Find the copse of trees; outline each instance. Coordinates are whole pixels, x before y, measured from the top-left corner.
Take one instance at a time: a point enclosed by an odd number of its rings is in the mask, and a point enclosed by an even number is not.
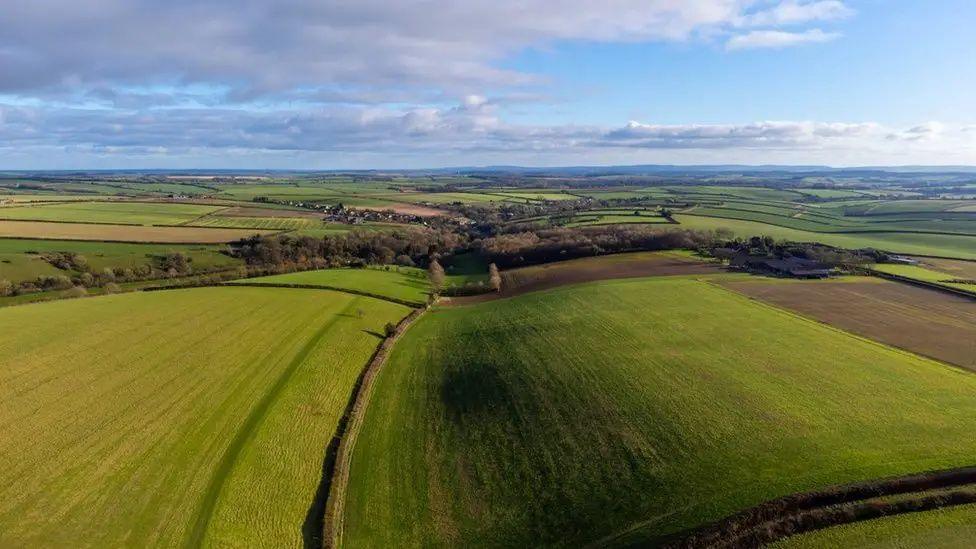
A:
[[[346,234],[330,235],[320,238],[306,237],[292,237],[287,235],[254,237],[242,241],[232,247],[232,255],[244,259],[248,264],[287,269],[320,268],[371,264],[428,265],[430,257],[450,253],[466,245],[468,238],[465,234],[447,229],[406,228],[387,232],[357,230]]]
[[[514,267],[589,256],[629,251],[648,251],[678,249],[696,249],[710,246],[723,240],[723,235],[717,232],[676,229],[663,229],[644,226],[609,226],[605,227],[567,228],[546,229],[499,235],[483,239],[478,242],[480,253],[490,261],[505,267]]]

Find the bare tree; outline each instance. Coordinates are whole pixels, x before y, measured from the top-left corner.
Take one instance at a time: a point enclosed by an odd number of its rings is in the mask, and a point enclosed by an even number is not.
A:
[[[431,284],[435,291],[439,291],[443,288],[445,280],[445,272],[443,268],[436,259],[432,259],[428,269],[428,276]]]
[[[491,287],[494,291],[500,291],[501,287],[502,281],[499,271],[495,263],[491,263],[489,266],[489,283]]]

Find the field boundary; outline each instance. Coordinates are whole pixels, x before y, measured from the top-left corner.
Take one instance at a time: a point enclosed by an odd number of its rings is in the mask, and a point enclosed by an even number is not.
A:
[[[733,547],[759,547],[793,535],[856,522],[906,513],[926,511],[952,506],[976,503],[976,492],[972,489],[976,481],[976,465],[957,468],[905,475],[837,486],[821,490],[798,493],[767,501],[710,524],[660,540],[663,546],[668,548]],[[904,495],[911,496],[903,499],[872,501],[881,498]]]
[[[335,549],[341,545],[344,515],[345,493],[349,477],[351,460],[376,379],[396,342],[427,309],[419,307],[401,320],[392,333],[383,340],[361,373],[351,395],[346,411],[340,420],[336,433],[329,445],[323,469],[323,479],[309,512],[303,530],[314,528],[321,536],[318,540],[306,537],[305,549],[322,548]]]
[[[228,286],[253,287],[285,288],[327,290],[341,292],[368,297],[379,299],[414,308],[423,307],[423,303],[396,298],[364,291],[334,286],[309,284],[266,283],[250,282],[240,282],[233,281],[229,282],[223,282],[219,285]]]

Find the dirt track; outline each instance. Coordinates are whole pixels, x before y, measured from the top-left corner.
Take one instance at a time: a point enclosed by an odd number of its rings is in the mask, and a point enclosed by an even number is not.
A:
[[[713,274],[724,272],[719,265],[697,260],[663,253],[640,252],[578,259],[502,271],[502,288],[500,292],[464,297],[450,298],[449,305],[466,305],[574,284],[612,279],[678,275]]]
[[[976,301],[938,291],[894,282],[871,279],[848,281],[757,281],[720,281],[723,286],[757,299],[785,308],[856,334],[890,345],[976,371]]]

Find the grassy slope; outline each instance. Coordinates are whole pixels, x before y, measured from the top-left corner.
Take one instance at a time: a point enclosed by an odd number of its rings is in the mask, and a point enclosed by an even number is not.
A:
[[[674,215],[683,228],[710,230],[724,228],[730,229],[738,236],[744,237],[762,235],[770,236],[775,238],[805,242],[818,242],[831,245],[850,248],[872,247],[898,253],[955,257],[969,259],[976,259],[976,237],[952,235],[905,233],[875,233],[853,234],[821,233],[788,228],[752,221],[683,215]]]
[[[976,505],[967,505],[948,509],[907,514],[831,528],[786,539],[771,546],[780,549],[806,549],[840,547],[856,547],[866,549],[912,549],[918,547],[963,549],[971,548],[976,537]]]
[[[207,540],[226,540],[229,534],[251,545],[300,544],[302,522],[320,478],[323,454],[355,379],[379,338],[370,334],[405,315],[406,308],[378,300],[325,291],[245,288],[202,289],[112,296],[15,307],[0,311],[0,388],[0,495],[0,546],[173,546],[183,543],[212,486],[219,488]],[[270,388],[284,378],[277,393],[266,399]],[[236,453],[227,449],[238,439],[244,441]],[[363,318],[348,313],[358,308],[368,312]],[[264,413],[254,413],[259,402],[266,402]]]
[[[291,273],[246,279],[246,283],[255,283],[307,285],[316,285],[365,292],[418,303],[425,303],[430,289],[426,274],[423,270],[404,267],[391,267],[390,271],[378,269],[329,269]]]
[[[346,519],[346,541],[349,546],[452,544],[490,545],[581,544],[628,530],[637,541],[700,524],[773,497],[832,484],[970,463],[976,446],[976,376],[873,344],[763,306],[701,282],[678,279],[644,280],[578,286],[455,309],[439,310],[421,320],[398,345],[380,379],[353,459]]]
[[[189,204],[117,202],[91,202],[87,203],[71,203],[18,207],[0,208],[0,219],[98,223],[117,223],[143,225],[178,224],[217,211],[219,207]]]

